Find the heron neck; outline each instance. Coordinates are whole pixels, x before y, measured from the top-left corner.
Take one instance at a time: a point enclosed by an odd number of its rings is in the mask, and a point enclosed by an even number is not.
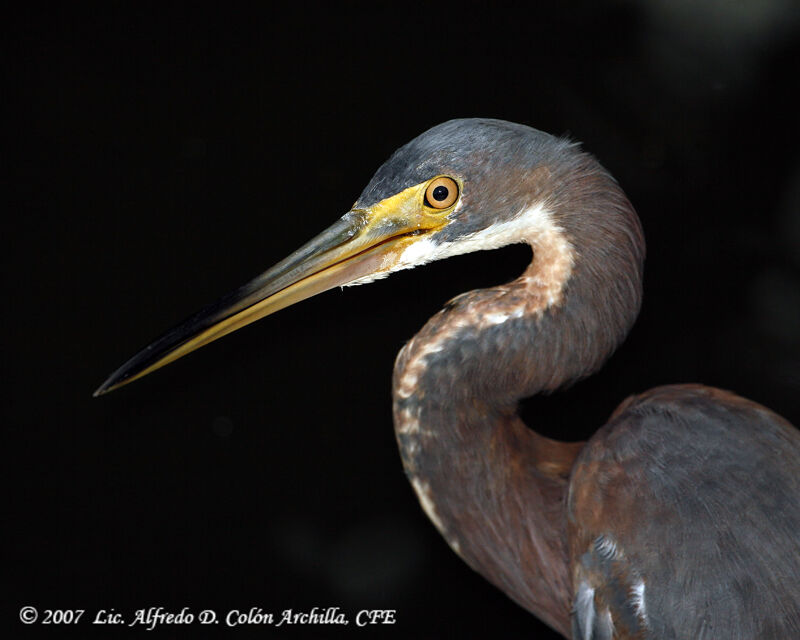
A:
[[[466,322],[471,302],[521,295],[532,284],[524,278],[504,287],[467,294],[436,317],[402,350],[395,368],[394,425],[405,469],[425,511],[447,541],[468,564],[524,607],[561,633],[568,636],[570,603],[565,501],[570,468],[583,443],[558,443],[528,429],[516,415],[517,400],[559,383],[550,375],[544,375],[531,360],[537,341],[552,344],[542,330],[550,325],[546,315],[512,318],[504,323],[481,328]]]
[[[544,437],[527,428],[515,413],[519,399],[551,390],[594,372],[623,339],[639,308],[641,252],[613,253],[604,270],[589,269],[583,261],[564,262],[559,241],[534,245],[534,260],[522,277],[507,285],[461,295],[436,314],[399,354],[394,373],[394,420],[404,467],[426,513],[452,547],[467,563],[524,607],[564,635],[568,635],[571,592],[566,543],[566,495],[570,470],[582,443],[562,443]],[[559,275],[565,279],[554,296],[551,279]],[[633,268],[615,255],[637,262]],[[593,250],[588,239],[581,246]]]

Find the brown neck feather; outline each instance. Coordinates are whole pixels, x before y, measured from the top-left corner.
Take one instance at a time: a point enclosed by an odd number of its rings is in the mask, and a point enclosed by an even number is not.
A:
[[[452,547],[471,566],[516,601],[558,631],[568,636],[571,593],[566,542],[566,495],[570,470],[582,443],[561,443],[528,430],[515,413],[519,400],[545,390],[550,391],[596,371],[625,336],[639,309],[643,242],[638,220],[624,195],[609,176],[586,155],[589,170],[579,166],[569,194],[553,191],[547,205],[553,206],[552,226],[532,237],[522,237],[532,245],[535,260],[522,276],[508,285],[462,294],[437,313],[399,353],[394,372],[394,416],[396,433],[406,471],[425,511]],[[577,203],[581,211],[568,210],[566,202]],[[564,185],[564,175],[551,174]]]
[[[565,636],[569,630],[570,593],[565,504],[570,469],[582,443],[563,443],[546,438],[527,428],[515,413],[516,402],[507,371],[475,371],[459,358],[477,346],[474,336],[464,337],[464,319],[478,317],[474,304],[495,306],[490,297],[530,301],[539,295],[522,289],[538,287],[535,281],[524,277],[507,286],[464,296],[434,319],[401,351],[395,371],[395,428],[406,471],[422,506],[452,548],[472,567],[524,607]],[[533,314],[512,322],[539,322]],[[496,331],[499,343],[503,343],[504,326]],[[476,357],[474,361],[493,361],[489,358]],[[492,326],[476,332],[492,332]]]

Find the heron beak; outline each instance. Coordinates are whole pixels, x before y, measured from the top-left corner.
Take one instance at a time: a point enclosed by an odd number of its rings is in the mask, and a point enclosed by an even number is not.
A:
[[[351,210],[329,228],[270,269],[208,307],[204,308],[142,350],[113,373],[93,394],[99,396],[144,376],[221,337],[270,314],[329,289],[382,276],[394,268],[404,250],[411,244],[446,225],[449,221],[446,216],[425,210],[421,204],[425,184],[407,189],[368,208]]]

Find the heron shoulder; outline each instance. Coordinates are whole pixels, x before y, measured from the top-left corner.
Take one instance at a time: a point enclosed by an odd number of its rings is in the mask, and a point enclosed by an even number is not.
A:
[[[800,433],[780,416],[757,404],[721,390],[694,385],[661,387],[627,400],[588,443],[575,462],[568,492],[568,525],[575,611],[582,602],[586,619],[587,589],[591,589],[595,617],[606,608],[615,626],[643,622],[653,637],[746,637],[800,637],[800,519]],[[613,541],[613,553],[609,553],[611,542],[598,546],[598,540]],[[679,610],[692,611],[692,615],[674,616]]]

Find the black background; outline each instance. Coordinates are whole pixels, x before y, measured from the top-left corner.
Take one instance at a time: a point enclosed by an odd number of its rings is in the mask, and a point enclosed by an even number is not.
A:
[[[395,148],[434,124],[458,116],[506,118],[579,140],[617,176],[642,217],[648,241],[644,308],[628,341],[601,373],[561,394],[525,402],[527,422],[559,438],[588,437],[626,395],[663,383],[695,381],[733,389],[800,423],[800,152],[798,145],[798,13],[791,2],[584,2],[534,5],[316,6],[202,9],[185,7],[34,11],[5,20],[3,100],[14,112],[4,123],[2,163],[3,223],[3,447],[7,476],[2,512],[7,637],[65,637],[69,630],[20,625],[18,607],[115,609],[129,618],[140,607],[284,610],[338,605],[352,617],[361,608],[396,608],[397,625],[373,631],[319,627],[229,630],[229,637],[322,637],[355,633],[397,637],[550,637],[547,629],[462,564],[428,523],[402,473],[391,424],[390,375],[395,352],[447,299],[467,289],[495,284],[519,274],[531,254],[521,247],[451,259],[363,287],[327,293],[254,325],[116,393],[94,400],[90,394],[110,371],[169,326],[277,261],[345,213],[375,170]],[[188,637],[201,633],[197,627],[157,629],[152,637]],[[108,637],[146,635],[141,629],[100,629]]]

